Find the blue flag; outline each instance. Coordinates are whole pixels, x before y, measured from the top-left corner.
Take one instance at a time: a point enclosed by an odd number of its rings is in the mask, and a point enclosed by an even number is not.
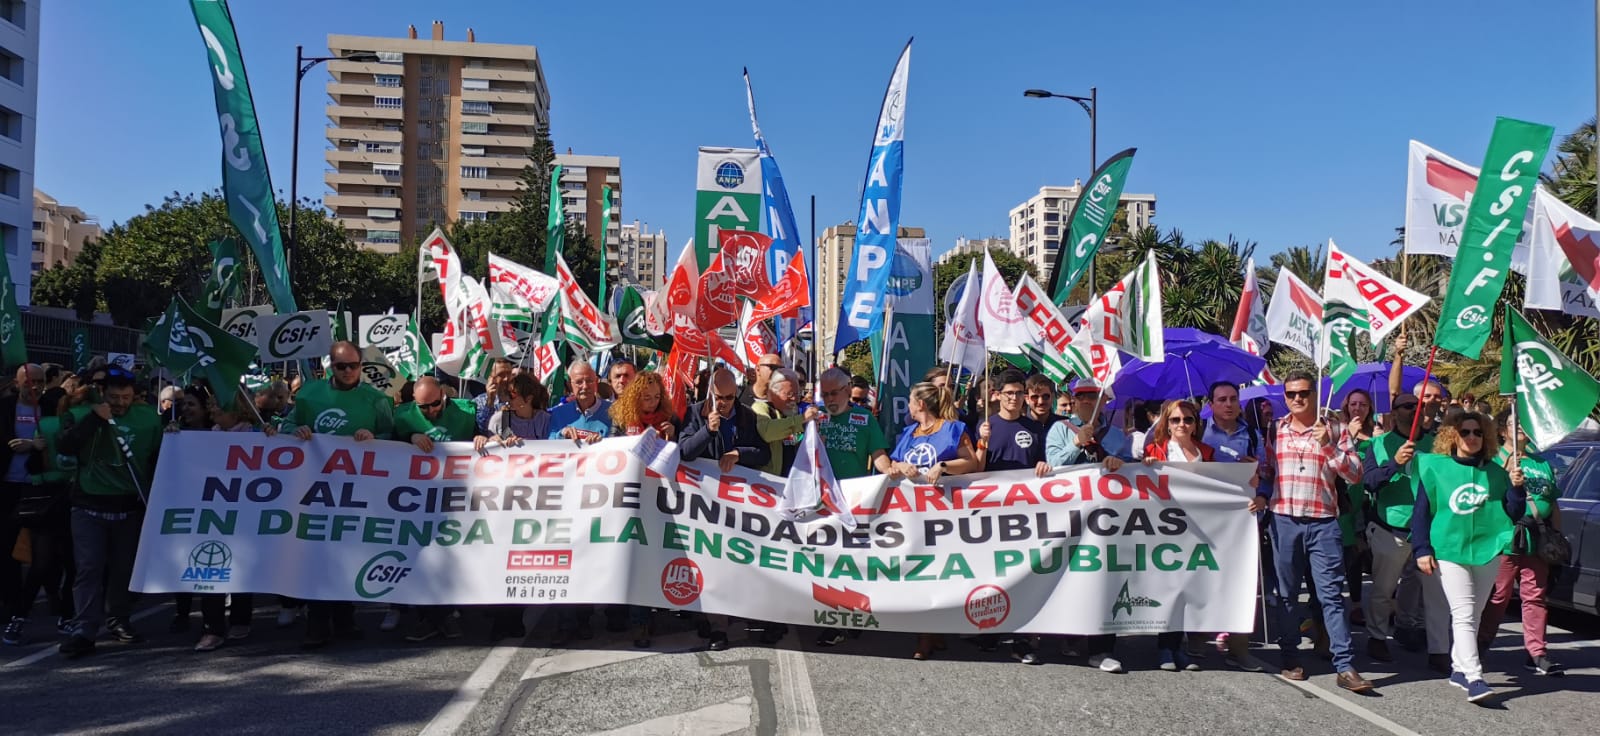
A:
[[[775,285],[787,272],[789,261],[795,257],[805,257],[799,251],[798,231],[790,200],[777,163],[759,127],[748,70],[744,72],[748,106],[754,135],[760,155],[763,190],[764,232],[773,240],[767,254],[769,279]],[[798,319],[776,318],[777,337],[780,348],[794,335],[796,326],[811,321],[811,306],[803,307]]]
[[[843,296],[834,343],[835,352],[881,331],[886,305],[886,292],[896,249],[903,178],[903,127],[911,44],[909,40],[897,63],[881,108],[862,196],[862,205],[850,267],[845,276]],[[819,279],[833,278],[832,274],[818,274]]]

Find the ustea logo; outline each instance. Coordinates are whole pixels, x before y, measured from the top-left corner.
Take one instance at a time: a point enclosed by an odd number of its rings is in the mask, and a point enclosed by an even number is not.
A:
[[[680,607],[686,606],[697,600],[703,591],[704,583],[701,570],[691,559],[680,557],[671,561],[664,567],[661,577],[661,586],[663,595],[670,604]]]
[[[182,582],[201,583],[226,582],[231,580],[232,551],[225,543],[215,540],[205,540],[192,549],[188,557],[188,564],[180,578]]]

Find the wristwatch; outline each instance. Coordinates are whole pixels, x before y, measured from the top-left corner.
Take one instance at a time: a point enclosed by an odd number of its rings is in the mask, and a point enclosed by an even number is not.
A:
[[[947,473],[947,467],[944,461],[938,462],[936,467],[940,470],[941,474]]]

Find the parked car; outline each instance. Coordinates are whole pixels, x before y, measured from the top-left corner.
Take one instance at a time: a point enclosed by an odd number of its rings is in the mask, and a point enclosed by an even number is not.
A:
[[[1547,603],[1556,607],[1600,615],[1600,557],[1600,432],[1580,432],[1570,436],[1550,449],[1544,456],[1552,465],[1561,495],[1559,502],[1559,527],[1571,542],[1572,557],[1553,580],[1547,596]]]

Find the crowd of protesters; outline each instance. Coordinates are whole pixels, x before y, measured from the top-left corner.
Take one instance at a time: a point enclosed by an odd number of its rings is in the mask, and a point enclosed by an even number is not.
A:
[[[1128,401],[1113,409],[1111,392],[1087,380],[1061,386],[1044,377],[1006,369],[957,396],[954,370],[937,366],[909,391],[907,424],[897,438],[885,436],[876,418],[870,384],[837,367],[821,372],[814,384],[776,355],[764,356],[747,377],[721,369],[702,376],[686,416],[675,416],[662,376],[617,358],[601,374],[586,361],[566,367],[566,395],[554,397],[532,373],[498,359],[475,398],[460,398],[455,386],[427,377],[405,385],[396,399],[363,381],[358,347],[342,341],[328,355],[326,377],[266,382],[254,391],[213,391],[202,382],[148,393],[125,369],[101,364],[76,374],[54,365],[24,365],[0,402],[0,550],[0,597],[5,645],[24,644],[30,618],[42,612],[52,618],[65,657],[92,654],[103,635],[129,644],[144,640],[130,620],[135,597],[128,589],[145,508],[163,432],[226,431],[408,442],[424,453],[443,441],[516,446],[528,440],[596,441],[652,431],[679,445],[681,457],[787,475],[807,427],[814,423],[836,478],[880,474],[926,483],[968,473],[1019,469],[1044,476],[1065,465],[1163,462],[1248,463],[1257,468],[1248,510],[1258,516],[1264,573],[1261,587],[1284,678],[1305,679],[1301,642],[1308,633],[1314,656],[1330,661],[1340,687],[1360,693],[1375,689],[1357,670],[1353,632],[1365,631],[1365,658],[1389,664],[1397,648],[1426,656],[1426,665],[1479,700],[1490,696],[1480,655],[1490,644],[1514,592],[1520,600],[1527,669],[1542,675],[1562,674],[1545,645],[1545,596],[1552,570],[1525,545],[1486,544],[1478,529],[1510,529],[1526,515],[1553,521],[1558,490],[1550,466],[1524,435],[1509,436],[1506,419],[1468,396],[1452,402],[1436,381],[1394,396],[1388,411],[1379,416],[1371,394],[1354,390],[1336,411],[1318,415],[1317,377],[1295,372],[1283,383],[1288,415],[1278,418],[1265,398],[1241,404],[1238,385],[1214,384],[1200,400]],[[177,595],[171,632],[188,631],[196,598],[203,622],[195,650],[205,652],[250,636],[257,596],[234,594]],[[1171,632],[1156,637],[1159,669],[1194,670],[1212,653],[1238,670],[1259,671],[1265,667],[1250,651],[1250,632]],[[304,648],[364,637],[351,602],[277,599],[277,626],[291,627],[304,618]],[[386,609],[379,630],[394,631],[409,617],[406,641],[460,638],[465,607],[422,606]],[[1442,515],[1429,485],[1444,483],[1462,468],[1484,472],[1490,492],[1477,508]],[[1115,636],[1055,637],[1061,654],[1107,672],[1123,672]],[[610,631],[631,631],[635,646],[649,647],[659,612],[640,606],[606,606],[601,612]],[[594,606],[553,605],[555,646],[593,638]],[[1040,637],[983,635],[972,642],[985,652],[1003,645],[1024,664],[1041,664],[1047,654]],[[526,637],[524,606],[485,606],[491,639]],[[727,622],[692,616],[711,649],[728,648]],[[922,661],[949,647],[943,636],[923,634],[910,656]],[[826,628],[813,634],[818,647],[844,646],[856,632]],[[782,640],[788,626],[744,621],[768,645]]]

